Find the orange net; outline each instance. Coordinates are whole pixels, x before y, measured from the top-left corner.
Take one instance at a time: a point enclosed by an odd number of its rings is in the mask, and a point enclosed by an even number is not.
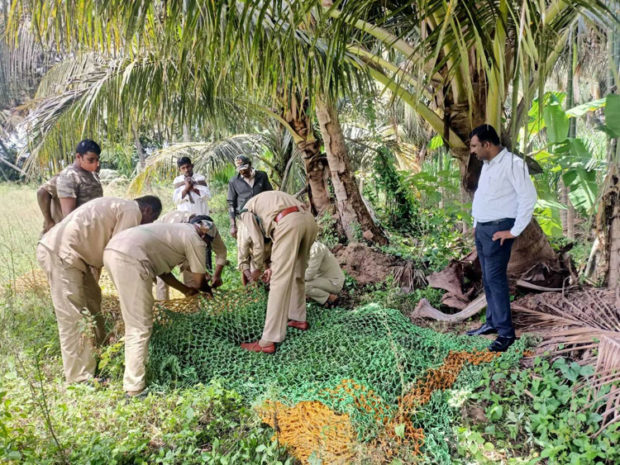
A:
[[[429,401],[434,391],[448,389],[453,385],[463,367],[468,363],[475,365],[492,361],[499,353],[484,351],[467,352],[463,351],[451,351],[440,367],[428,370],[422,378],[403,396],[398,399],[398,408],[396,414],[392,415],[386,402],[370,388],[352,379],[343,379],[336,388],[325,390],[329,395],[337,399],[350,398],[355,409],[372,417],[381,426],[380,432],[372,445],[380,450],[386,460],[392,458],[399,447],[407,446],[408,451],[414,455],[418,455],[424,443],[424,429],[414,427],[412,417],[418,408]],[[291,408],[279,402],[268,401],[257,409],[262,420],[276,430],[279,441],[288,447],[292,453],[304,463],[309,463],[308,459],[313,453],[325,463],[349,463],[355,454],[355,436],[349,415],[337,413],[321,402],[300,402]]]

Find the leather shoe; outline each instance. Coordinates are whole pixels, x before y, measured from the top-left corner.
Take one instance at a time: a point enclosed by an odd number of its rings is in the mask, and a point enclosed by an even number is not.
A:
[[[248,343],[242,343],[240,348],[253,352],[272,354],[276,353],[275,352],[275,344],[271,343],[266,346],[261,346],[258,341]]]
[[[486,323],[483,324],[483,325],[476,329],[470,330],[466,332],[467,335],[472,336],[484,335],[493,333],[497,333],[496,329],[490,325]]]
[[[516,338],[514,337],[506,337],[498,336],[494,342],[489,345],[488,350],[494,352],[504,352],[515,342]]]
[[[287,325],[288,327],[292,327],[298,329],[302,331],[305,331],[309,329],[309,324],[307,321],[303,321],[289,320]]]

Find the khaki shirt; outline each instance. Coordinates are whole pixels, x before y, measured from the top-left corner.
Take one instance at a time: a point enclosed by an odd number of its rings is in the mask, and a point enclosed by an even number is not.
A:
[[[172,210],[157,219],[156,223],[166,223],[170,224],[177,223],[185,223],[189,222],[190,218],[193,214],[191,212],[175,210]]]
[[[72,164],[64,169],[58,176],[56,183],[57,194],[59,198],[76,198],[76,208],[89,201],[103,196],[103,189],[97,173],[88,171],[81,168],[77,168]]]
[[[91,201],[73,211],[59,223],[52,228],[41,238],[40,243],[49,250],[57,255],[62,261],[86,272],[88,265],[100,269],[103,265],[103,250],[113,236],[126,229],[139,225],[142,219],[142,215],[137,202],[133,201],[110,197],[102,197]]]
[[[223,240],[216,226],[215,234],[211,242],[211,247],[216,256],[216,265],[220,265],[224,266],[226,263],[227,249]],[[190,218],[195,214],[185,211],[173,210],[160,217],[155,223],[165,223],[169,224],[180,223],[188,223]],[[184,265],[182,268],[186,268]]]
[[[312,245],[307,268],[305,272],[305,281],[310,281],[317,278],[324,278],[329,280],[334,285],[340,285],[344,280],[344,274],[341,269],[339,264],[336,259],[327,246],[317,241]]]
[[[194,225],[183,223],[176,224],[154,223],[142,225],[123,232],[114,237],[107,245],[106,250],[112,250],[128,256],[142,263],[153,277],[167,273],[177,266],[185,262],[192,273],[206,274],[206,243],[200,238]]]
[[[59,223],[63,218],[62,211],[59,198],[57,194],[57,187],[56,183],[59,175],[55,175],[42,185],[41,187],[49,194],[51,198],[50,213],[55,223]]]
[[[265,191],[253,197],[246,203],[244,209],[248,211],[241,214],[240,218],[250,237],[252,242],[252,256],[258,270],[263,268],[265,252],[265,238],[269,238],[273,240],[273,231],[276,225],[275,218],[280,212],[289,207],[296,206],[301,209],[306,209],[306,206],[294,197],[281,191]]]
[[[238,269],[242,272],[246,270],[251,270],[260,269],[252,253],[253,251],[253,242],[242,221],[238,223],[237,243],[238,241]],[[265,239],[264,243],[263,262],[267,268],[269,265],[271,250],[271,241]]]

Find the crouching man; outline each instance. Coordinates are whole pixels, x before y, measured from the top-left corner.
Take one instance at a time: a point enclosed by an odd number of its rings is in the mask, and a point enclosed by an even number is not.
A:
[[[191,223],[168,224],[158,223],[136,227],[115,236],[105,249],[103,257],[104,265],[108,270],[119,295],[122,316],[125,326],[125,368],[123,385],[127,395],[133,397],[141,394],[145,389],[145,366],[153,323],[153,305],[152,282],[155,277],[159,277],[168,284],[188,296],[198,293],[205,283],[207,242],[218,233],[213,223],[199,218],[193,218]],[[194,278],[186,285],[178,281],[171,273],[173,268],[184,263]]]
[[[338,295],[342,290],[345,281],[345,277],[336,259],[327,246],[317,241],[315,241],[310,250],[310,256],[305,274],[305,288],[306,296],[322,305],[330,306],[335,304],[338,299]]]

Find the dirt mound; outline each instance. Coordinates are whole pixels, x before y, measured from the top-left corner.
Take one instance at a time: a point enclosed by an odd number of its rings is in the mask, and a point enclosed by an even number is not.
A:
[[[341,245],[336,246],[332,251],[341,267],[349,275],[362,285],[384,282],[389,276],[393,276],[395,280],[404,292],[411,292],[414,288],[426,285],[424,275],[415,270],[412,263],[401,258],[381,252],[361,243],[352,243],[347,246]]]

